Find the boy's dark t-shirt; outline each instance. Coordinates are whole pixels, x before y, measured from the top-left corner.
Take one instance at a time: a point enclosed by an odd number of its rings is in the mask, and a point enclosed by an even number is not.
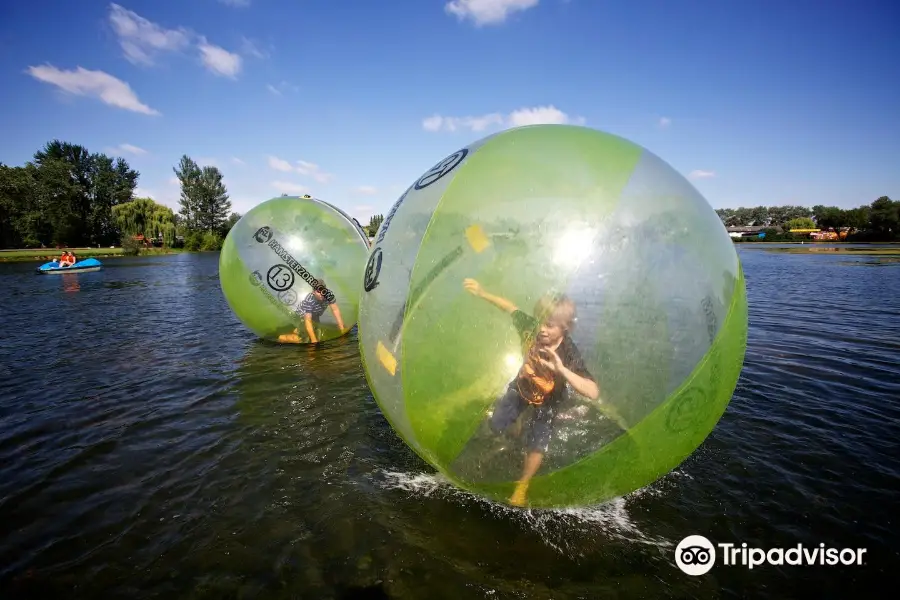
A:
[[[310,314],[314,323],[318,323],[322,314],[326,311],[328,306],[333,303],[326,300],[319,300],[312,291],[302,301],[297,312],[300,314]]]
[[[578,349],[567,333],[556,350],[556,351],[565,367],[582,377],[595,381],[594,377],[588,370]],[[540,326],[540,322],[534,317],[525,313],[520,310],[516,310],[511,314],[513,323],[519,334],[522,342],[523,352],[526,356],[535,343],[536,333]],[[549,406],[554,406],[567,397],[566,380],[562,374],[557,373],[553,376],[554,382],[553,389],[544,397],[543,402]],[[521,397],[522,393],[519,385],[520,372],[509,385],[509,389],[517,391]]]

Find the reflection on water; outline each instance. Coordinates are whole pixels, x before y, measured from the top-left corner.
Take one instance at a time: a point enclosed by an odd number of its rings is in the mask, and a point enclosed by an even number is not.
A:
[[[66,273],[61,275],[63,282],[63,288],[66,293],[76,292],[80,291],[80,285],[78,279],[78,274],[70,274]]]
[[[498,506],[449,486],[400,441],[374,405],[361,368],[355,332],[316,349],[258,343],[229,313],[216,281],[217,254],[201,254],[109,261],[100,272],[78,274],[79,293],[69,293],[55,278],[34,275],[31,265],[0,265],[0,566],[0,598],[333,598],[381,590],[391,598],[600,598],[843,597],[888,581],[898,557],[895,538],[900,426],[900,279],[894,269],[848,269],[840,256],[777,255],[741,248],[751,307],[747,361],[733,401],[716,430],[680,469],[645,489],[602,506],[568,511],[522,511]],[[673,567],[672,550],[684,536],[699,533],[717,541],[768,547],[825,544],[869,549],[864,567],[714,568],[707,577],[689,578]],[[65,336],[50,315],[66,308]],[[564,424],[577,434],[577,416]]]

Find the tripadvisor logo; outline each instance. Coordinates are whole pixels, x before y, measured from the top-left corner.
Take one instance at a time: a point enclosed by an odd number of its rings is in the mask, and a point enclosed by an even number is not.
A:
[[[868,550],[864,548],[841,548],[827,547],[824,543],[811,547],[800,544],[787,548],[778,547],[765,549],[750,546],[746,543],[722,543],[714,544],[704,536],[690,535],[683,539],[675,549],[675,562],[681,571],[692,576],[702,575],[710,571],[717,562],[724,566],[734,567],[738,566],[750,569],[766,565],[779,566],[859,566],[864,564],[863,557]]]

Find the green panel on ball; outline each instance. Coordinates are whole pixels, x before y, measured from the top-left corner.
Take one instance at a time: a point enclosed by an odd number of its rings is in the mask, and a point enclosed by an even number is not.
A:
[[[221,287],[230,307],[245,326],[261,338],[278,341],[280,336],[299,330],[298,342],[308,341],[300,305],[316,288],[325,295],[321,301],[327,305],[332,294],[343,321],[344,330],[339,329],[334,311],[327,308],[313,328],[319,342],[341,336],[357,322],[359,294],[368,246],[365,236],[348,216],[335,207],[313,198],[279,197],[261,203],[246,213],[233,227],[226,238],[220,256],[219,274]]]

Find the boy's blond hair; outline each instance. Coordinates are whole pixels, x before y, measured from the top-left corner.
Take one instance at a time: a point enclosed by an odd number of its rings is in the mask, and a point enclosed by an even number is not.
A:
[[[566,330],[571,330],[577,318],[575,304],[569,297],[564,294],[556,293],[548,293],[538,299],[535,304],[534,313],[535,318],[542,322],[552,317],[558,319],[564,323]]]

